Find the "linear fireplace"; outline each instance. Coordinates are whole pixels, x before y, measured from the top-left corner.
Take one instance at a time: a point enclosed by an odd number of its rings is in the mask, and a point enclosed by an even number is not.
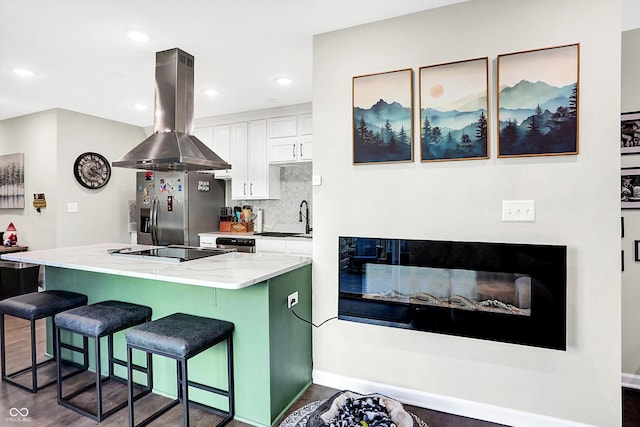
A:
[[[461,242],[351,237],[339,237],[339,319],[353,321],[549,348],[566,350],[566,246],[497,243]]]

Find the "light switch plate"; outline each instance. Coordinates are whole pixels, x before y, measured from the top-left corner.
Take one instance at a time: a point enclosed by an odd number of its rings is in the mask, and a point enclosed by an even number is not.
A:
[[[504,200],[502,203],[502,221],[507,222],[530,222],[535,221],[535,200]]]
[[[313,175],[312,178],[312,185],[314,186],[318,186],[322,185],[322,176],[320,175]]]

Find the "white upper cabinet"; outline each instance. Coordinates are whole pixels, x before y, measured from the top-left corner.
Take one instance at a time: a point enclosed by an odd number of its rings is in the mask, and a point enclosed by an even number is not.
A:
[[[230,156],[232,167],[231,171],[232,183],[232,199],[237,200],[268,199],[276,199],[280,197],[280,172],[279,167],[269,165],[267,159],[267,123],[265,119],[255,121],[238,123],[230,125]]]
[[[229,125],[222,125],[224,126],[208,127],[203,127],[194,129],[194,135],[208,147],[224,160],[229,162],[230,155],[229,151],[230,147],[230,129]],[[214,171],[204,171],[207,172],[213,172],[216,179],[230,179],[231,177],[230,170],[218,170]]]
[[[307,162],[312,160],[312,114],[302,114],[268,119],[268,159],[270,164],[288,164],[302,162]]]
[[[231,164],[232,168],[235,166],[230,161],[230,125],[222,125],[213,127],[213,151],[224,160]],[[225,170],[217,170],[214,175],[216,179],[231,179],[231,169]]]
[[[297,128],[297,116],[289,116],[285,117],[280,117],[276,118],[268,119],[268,138],[273,138],[294,137],[298,135]]]
[[[313,127],[312,114],[305,114],[303,115],[299,115],[298,117],[298,121],[299,135],[311,135],[312,133]]]

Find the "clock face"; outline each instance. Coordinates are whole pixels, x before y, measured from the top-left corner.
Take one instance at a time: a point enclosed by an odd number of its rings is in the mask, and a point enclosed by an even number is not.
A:
[[[91,152],[87,152],[79,155],[74,164],[74,174],[77,181],[83,186],[89,189],[99,189],[106,185],[110,178],[111,174],[111,168],[106,158],[98,153]]]

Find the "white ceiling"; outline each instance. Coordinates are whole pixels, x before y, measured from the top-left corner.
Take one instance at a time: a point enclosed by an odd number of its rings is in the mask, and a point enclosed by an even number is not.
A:
[[[0,0],[0,120],[53,108],[62,108],[140,126],[151,126],[153,122],[153,107],[155,52],[178,47],[195,56],[195,117],[204,117],[309,102],[312,97],[312,45],[313,35],[428,9],[462,2],[467,0],[82,0]],[[623,9],[622,30],[640,27],[640,0],[622,0]],[[130,30],[144,31],[151,39],[143,44],[130,41],[125,34]],[[281,75],[295,79],[289,87],[277,87],[273,80]],[[13,68],[26,68],[36,72],[33,77],[25,78],[12,73]],[[201,92],[212,87],[220,92],[217,97],[208,97]],[[146,111],[138,111],[133,106],[139,103],[150,106]]]

